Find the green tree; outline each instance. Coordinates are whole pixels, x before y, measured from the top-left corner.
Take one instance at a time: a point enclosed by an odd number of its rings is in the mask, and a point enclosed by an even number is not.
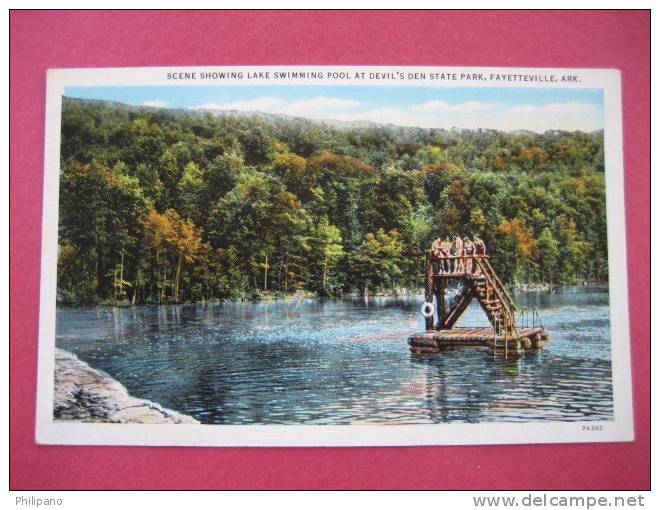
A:
[[[338,228],[328,223],[327,218],[323,218],[316,227],[313,238],[310,241],[312,252],[317,264],[320,268],[322,275],[321,291],[326,295],[328,291],[328,274],[344,254],[342,243],[342,238]]]
[[[402,273],[404,245],[401,241],[401,235],[396,229],[386,232],[382,230],[368,234],[354,255],[353,260],[354,272],[361,284],[366,298],[370,289],[383,288],[394,288],[396,280]]]
[[[543,280],[552,284],[553,281],[557,281],[558,273],[558,268],[560,257],[560,253],[559,244],[548,227],[545,227],[538,239],[538,248],[540,263],[541,276]]]

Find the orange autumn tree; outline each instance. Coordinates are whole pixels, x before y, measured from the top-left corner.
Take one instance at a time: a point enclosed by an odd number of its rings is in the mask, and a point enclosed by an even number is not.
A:
[[[522,276],[516,269],[524,268],[525,276],[529,278],[530,272],[530,265],[535,265],[538,257],[538,244],[531,229],[527,225],[525,220],[516,217],[510,220],[506,218],[502,220],[497,229],[496,238],[496,245],[498,256],[494,262],[501,272],[508,274],[515,280]]]
[[[539,172],[545,169],[548,158],[548,154],[546,150],[538,147],[524,147],[519,152],[516,159],[524,170]]]
[[[183,220],[176,211],[169,210],[162,214],[151,208],[140,220],[144,228],[145,239],[154,253],[157,277],[156,279],[161,303],[167,301],[167,288],[171,286],[172,290],[171,300],[177,303],[180,299],[180,285],[183,263],[190,265],[197,260],[204,250],[201,233],[197,227],[189,220]]]
[[[165,215],[169,220],[172,226],[170,233],[169,243],[176,258],[176,266],[174,278],[173,301],[179,302],[181,271],[183,262],[190,265],[196,261],[199,255],[203,245],[201,235],[199,231],[191,221],[182,219],[174,210],[168,210]]]
[[[167,245],[168,231],[172,228],[166,216],[160,214],[154,209],[150,209],[140,220],[143,226],[145,239],[153,253],[155,263],[153,267],[156,274],[156,287],[159,300],[164,301],[167,283]]]

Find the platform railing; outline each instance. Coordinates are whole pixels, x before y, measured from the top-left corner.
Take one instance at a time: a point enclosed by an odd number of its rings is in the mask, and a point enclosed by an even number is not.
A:
[[[536,328],[538,327],[543,328],[543,325],[537,309],[536,307],[524,307],[517,310],[516,317],[516,323],[518,327],[527,328],[531,327]]]
[[[484,254],[454,255],[447,256],[437,254],[433,249],[429,253],[429,257],[434,266],[434,274],[437,276],[448,276],[452,275],[457,276],[478,275],[482,273],[476,259],[483,259],[489,257]]]
[[[544,327],[542,323],[541,319],[536,308],[533,308],[533,315],[535,323],[537,323],[538,324],[538,327],[543,328]],[[536,327],[537,327],[537,326],[533,326]]]

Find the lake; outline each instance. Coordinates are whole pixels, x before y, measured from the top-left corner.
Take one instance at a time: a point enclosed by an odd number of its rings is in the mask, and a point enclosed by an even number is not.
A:
[[[424,296],[362,300],[294,300],[248,303],[144,306],[133,308],[59,308],[57,312],[57,345],[122,382],[133,396],[149,399],[210,424],[327,424],[495,422],[608,420],[613,418],[608,291],[606,287],[565,288],[555,292],[519,293],[514,297],[520,306],[536,306],[551,340],[541,352],[527,353],[522,359],[505,361],[481,349],[468,349],[428,355],[411,355],[407,343],[408,336],[425,328],[419,309]],[[474,301],[458,325],[488,326],[485,315]]]

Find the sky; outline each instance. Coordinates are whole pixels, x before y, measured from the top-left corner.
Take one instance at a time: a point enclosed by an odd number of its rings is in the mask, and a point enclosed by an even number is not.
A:
[[[553,129],[591,131],[604,128],[603,94],[601,89],[549,88],[521,88],[370,86],[242,86],[193,86],[69,87],[64,91],[67,97],[116,101],[136,105],[178,108],[258,111],[268,113],[278,113],[313,119],[361,120],[389,124],[427,128],[484,128],[511,131],[524,129],[539,132]]]

